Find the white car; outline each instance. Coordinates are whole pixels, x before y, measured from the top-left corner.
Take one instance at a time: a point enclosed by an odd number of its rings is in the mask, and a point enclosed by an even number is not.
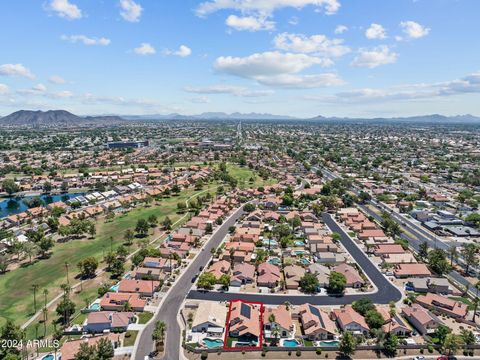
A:
[[[412,359],[414,360],[425,360],[425,357],[423,356],[417,356]]]

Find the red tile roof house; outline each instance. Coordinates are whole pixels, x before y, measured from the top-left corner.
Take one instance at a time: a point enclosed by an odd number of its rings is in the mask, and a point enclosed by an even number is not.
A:
[[[281,275],[279,267],[275,265],[267,263],[263,263],[258,266],[257,273],[258,271],[257,284],[258,286],[263,287],[275,288],[279,283],[281,279]]]
[[[397,244],[379,244],[381,245],[376,245],[371,248],[371,252],[377,256],[383,256],[393,254],[402,254],[406,253],[406,252],[401,245]]]
[[[135,279],[140,280],[158,280],[156,281],[164,280],[166,277],[166,273],[162,270],[158,268],[153,268],[139,267],[135,269],[135,270],[132,274]]]
[[[81,344],[86,343],[90,346],[97,344],[99,340],[104,338],[110,340],[114,348],[120,347],[120,334],[109,334],[107,335],[95,336],[87,338],[84,338],[77,340],[66,341],[60,349],[61,357],[62,360],[75,360],[75,355],[79,352]]]
[[[429,311],[418,304],[413,304],[409,307],[402,308],[402,314],[417,330],[421,335],[429,334],[434,332],[442,323],[440,319]]]
[[[347,287],[358,288],[360,288],[365,285],[365,282],[358,272],[354,267],[349,265],[345,263],[337,265],[333,269],[333,271],[336,272],[343,274],[346,278],[347,282]]]
[[[125,304],[128,303],[133,311],[139,312],[143,312],[147,302],[146,300],[140,298],[137,294],[119,293],[108,292],[104,294],[100,301],[101,308],[105,311],[121,311],[125,309]]]
[[[382,330],[386,333],[392,332],[399,336],[405,336],[410,335],[411,331],[406,325],[404,321],[397,315],[392,318],[390,314],[390,307],[387,305],[376,305],[376,310],[381,314],[385,321],[384,325],[382,326]]]
[[[462,302],[456,301],[440,295],[431,293],[427,293],[429,294],[417,296],[416,301],[419,304],[429,309],[432,309],[445,314],[451,317],[456,318],[460,318],[462,319],[466,317],[468,313],[468,306]]]
[[[134,313],[128,312],[116,312],[102,311],[96,312],[89,313],[85,324],[82,330],[89,333],[102,333],[106,330],[114,331],[126,331],[129,324],[133,323],[135,319]]]
[[[276,307],[270,307],[265,310],[263,314],[264,334],[265,338],[270,339],[276,338],[274,333],[272,336],[272,330],[278,327],[279,333],[279,337],[284,338],[290,338],[294,337],[295,333],[295,327],[292,319],[292,315],[285,305],[280,305]]]
[[[365,240],[379,238],[385,238],[386,236],[383,230],[377,229],[373,230],[363,230],[358,234],[358,238],[361,240]]]
[[[251,341],[258,344],[261,333],[260,322],[260,312],[259,305],[245,303],[241,301],[233,301],[231,304],[231,308],[229,326],[228,330],[231,337],[236,337],[241,338],[242,342],[247,341]]]
[[[223,260],[219,260],[211,265],[207,271],[208,272],[214,275],[217,280],[224,274],[229,274],[230,272],[231,267],[230,262]]]
[[[151,297],[160,284],[159,281],[141,280],[127,279],[123,279],[119,284],[118,293],[136,293],[143,297]]]
[[[395,265],[394,272],[395,277],[399,278],[412,277],[429,277],[432,275],[431,273],[425,264],[417,263],[406,263],[400,264]]]
[[[170,260],[165,258],[164,258],[145,257],[143,263],[143,267],[148,268],[154,268],[163,270],[170,271],[170,266],[171,264],[174,269],[176,265],[176,261],[172,261],[170,265]]]
[[[232,274],[232,277],[230,283],[231,286],[236,286],[238,287],[242,285],[253,283],[255,279],[255,266],[250,264],[244,263],[239,264],[235,264]]]
[[[299,309],[299,314],[304,334],[311,340],[330,340],[335,339],[337,332],[337,328],[335,324],[329,317],[327,313],[322,310],[318,307],[307,303],[300,306]]]
[[[297,265],[289,265],[284,268],[285,280],[285,285],[287,289],[298,289],[299,287],[299,283],[301,279],[304,275],[305,273],[305,269]]]
[[[333,310],[331,314],[333,320],[336,320],[340,328],[344,331],[349,331],[355,334],[360,334],[367,335],[370,329],[365,320],[363,316],[358,313],[349,305],[343,308]]]

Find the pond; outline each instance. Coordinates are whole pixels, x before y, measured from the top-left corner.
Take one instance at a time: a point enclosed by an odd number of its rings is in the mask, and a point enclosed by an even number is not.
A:
[[[0,203],[0,218],[7,217],[11,215],[18,214],[25,211],[29,208],[27,204],[29,200],[33,199],[37,196],[28,196],[24,197],[15,197],[3,199]],[[85,193],[64,193],[66,194],[44,195],[38,196],[39,197],[43,204],[45,206],[54,202],[62,201],[64,202],[75,197],[85,195]]]

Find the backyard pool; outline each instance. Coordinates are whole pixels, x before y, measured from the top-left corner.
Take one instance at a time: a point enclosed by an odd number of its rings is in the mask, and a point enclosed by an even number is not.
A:
[[[297,246],[305,246],[305,243],[303,241],[297,240],[295,242],[294,240],[294,245]]]
[[[271,257],[268,261],[269,264],[276,265],[280,265],[281,263],[281,259],[277,257]]]
[[[223,340],[219,339],[204,338],[203,340],[203,344],[209,349],[223,347]]]
[[[270,239],[263,239],[262,242],[263,245],[268,247],[269,246],[275,247],[278,246],[278,242],[276,240]]]
[[[110,291],[114,292],[118,292],[119,286],[119,284],[115,284],[117,285],[113,285],[110,289]]]
[[[96,303],[92,303],[89,307],[90,310],[93,311],[99,311],[101,310],[101,306],[99,302],[94,302]]]
[[[304,250],[293,250],[292,253],[293,256],[298,256],[307,254],[308,253]]]
[[[309,260],[306,258],[302,258],[298,261],[304,265],[308,265],[310,264],[310,260]]]
[[[55,355],[53,354],[49,354],[41,358],[43,360],[55,360]],[[60,354],[58,353],[57,352],[56,360],[60,360],[61,358]]]
[[[340,342],[337,340],[334,340],[330,341],[319,341],[319,346],[324,347],[334,347],[338,346]]]
[[[297,347],[301,345],[299,341],[295,339],[284,339],[282,342],[282,346],[285,347]]]

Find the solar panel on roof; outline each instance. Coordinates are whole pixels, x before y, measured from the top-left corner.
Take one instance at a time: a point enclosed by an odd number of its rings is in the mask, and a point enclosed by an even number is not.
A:
[[[250,318],[251,314],[251,307],[244,303],[241,304],[240,314],[245,317],[248,318]]]

